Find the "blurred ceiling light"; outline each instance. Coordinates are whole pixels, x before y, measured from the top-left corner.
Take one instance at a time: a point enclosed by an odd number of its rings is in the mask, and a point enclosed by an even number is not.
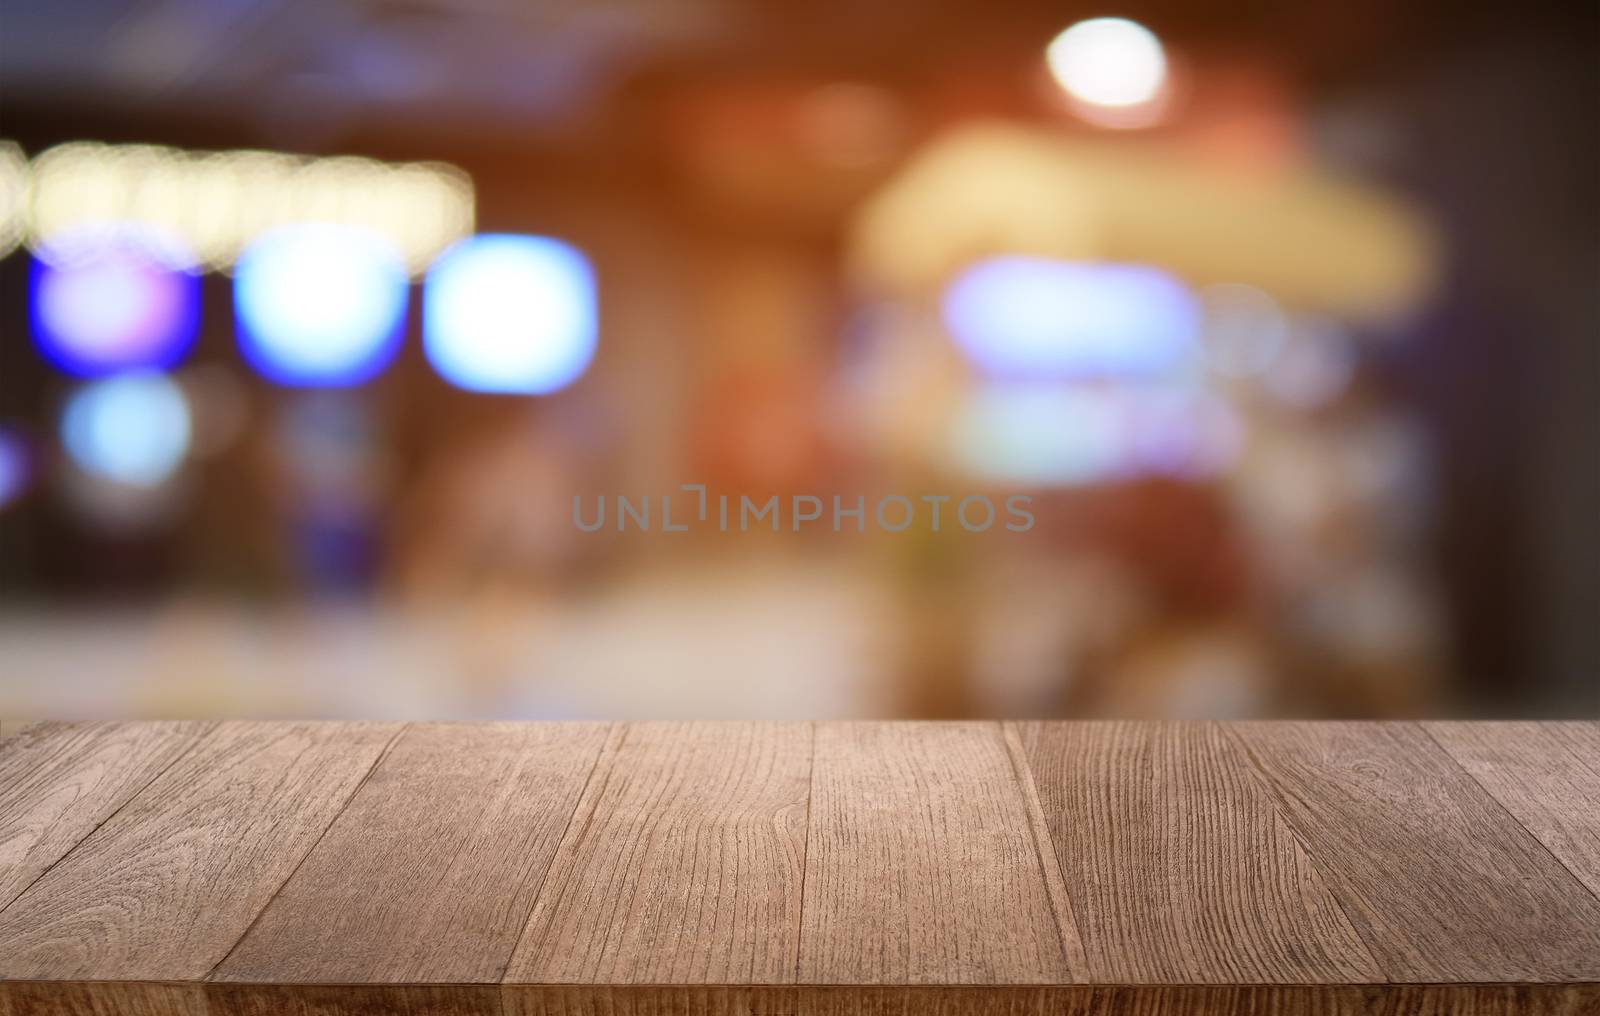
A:
[[[10,427],[0,427],[0,510],[19,499],[29,486],[32,476],[31,456],[27,445],[20,433]]]
[[[493,393],[546,394],[563,388],[584,373],[594,354],[597,341],[596,287],[592,269],[586,257],[572,245],[549,237],[489,234],[462,241],[441,256],[428,273],[424,285],[423,328],[424,350],[436,370],[453,385],[467,390]]]
[[[1202,337],[1207,362],[1211,369],[1227,377],[1245,377],[1261,373],[1271,365],[1286,341],[1288,321],[1278,303],[1268,294],[1252,286],[1233,284],[1208,286],[1201,294],[1204,317]]]
[[[916,297],[939,288],[964,267],[989,256],[1020,254],[1077,262],[1131,262],[1158,266],[1195,287],[1218,283],[1246,283],[1261,289],[1294,313],[1323,313],[1351,323],[1392,321],[1416,311],[1432,290],[1440,262],[1437,234],[1417,207],[1368,186],[1307,171],[1286,171],[1264,179],[1230,172],[1171,150],[1063,137],[1058,133],[1008,124],[981,124],[957,129],[916,155],[862,207],[852,235],[850,265],[865,288]]]
[[[1066,379],[1089,376],[1145,375],[1176,367],[1190,351],[1199,320],[1197,305],[1187,288],[1168,274],[1146,266],[1077,263],[1011,255],[985,260],[967,269],[948,286],[941,304],[946,325],[970,361],[994,376]]]
[[[72,228],[106,222],[138,222],[158,228],[183,241],[207,267],[225,269],[260,235],[280,226],[312,223],[360,227],[383,235],[399,251],[411,273],[419,276],[440,251],[473,231],[474,199],[471,179],[454,167],[436,163],[388,164],[356,157],[312,158],[257,151],[207,153],[152,146],[121,146],[76,142],[54,147],[34,159],[28,233],[35,247]]]
[[[18,246],[24,233],[26,208],[29,194],[31,172],[26,158],[20,147],[13,142],[0,141],[0,257],[4,257]]]
[[[241,350],[257,371],[272,381],[291,386],[344,386],[367,380],[388,365],[401,343],[408,290],[406,270],[399,256],[382,236],[354,227],[326,225],[283,226],[264,235],[242,253],[235,268],[235,305]]]
[[[1167,77],[1167,62],[1162,45],[1154,34],[1134,21],[1108,17],[1082,21],[1062,31],[1046,48],[1046,61],[1052,76],[1071,98],[1089,108],[1083,113],[1107,126],[1144,126],[1157,115]],[[1102,120],[1093,115],[1097,111],[1116,114]]]
[[[135,488],[154,488],[177,471],[189,449],[191,430],[189,409],[180,388],[163,373],[148,371],[120,375],[92,382],[74,391],[65,406],[61,421],[62,443],[77,466],[90,476]]]
[[[36,251],[31,277],[31,312],[35,342],[41,353],[59,368],[72,375],[90,377],[131,369],[173,366],[187,354],[198,328],[200,292],[198,277],[183,269],[188,259],[179,249],[147,230],[106,228],[64,233]]]

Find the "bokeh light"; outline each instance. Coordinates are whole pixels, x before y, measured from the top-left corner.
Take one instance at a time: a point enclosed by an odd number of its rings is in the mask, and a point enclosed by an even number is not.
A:
[[[1048,46],[1046,56],[1053,78],[1075,99],[1094,106],[1120,108],[1142,105],[1158,98],[1166,78],[1167,63],[1163,47],[1155,35],[1138,23],[1126,19],[1106,17],[1087,20],[1073,25],[1059,34]]]
[[[1200,295],[1204,310],[1202,336],[1207,364],[1219,374],[1230,377],[1244,377],[1259,374],[1270,367],[1285,344],[1289,330],[1289,320],[1276,300],[1269,294],[1255,287],[1238,284],[1208,286]]]
[[[32,458],[27,444],[21,434],[12,428],[0,426],[0,510],[19,499],[29,487],[32,479]]]
[[[280,226],[313,223],[361,228],[381,235],[399,252],[411,274],[419,275],[440,251],[473,231],[474,191],[470,178],[456,167],[437,163],[390,164],[359,157],[310,158],[269,151],[192,152],[161,146],[70,142],[42,152],[31,165],[27,228],[32,246],[51,243],[62,234],[111,222],[137,223],[180,239],[207,268],[225,269],[255,240]],[[5,180],[4,152],[0,149],[0,186]]]
[[[956,278],[943,297],[945,323],[966,355],[983,370],[996,376],[1058,378],[1149,374],[1171,369],[1182,361],[1192,346],[1200,318],[1196,302],[1186,287],[1170,275],[1146,266],[1063,262],[1031,257],[1007,256],[978,263]]]
[[[568,243],[545,237],[491,234],[465,240],[445,253],[427,274],[424,291],[424,346],[429,361],[448,382],[466,390],[491,393],[546,394],[563,388],[581,376],[593,357],[597,340],[596,288],[592,268],[582,253]]]
[[[119,375],[86,384],[71,395],[61,417],[61,440],[74,463],[89,476],[133,487],[150,488],[160,485],[178,469],[188,452],[191,438],[191,417],[181,389],[165,374],[149,371]]]
[[[1056,383],[986,384],[965,396],[953,419],[948,448],[952,464],[969,475],[993,482],[1048,488],[1085,486],[1157,475],[1193,479],[1218,475],[1235,465],[1244,439],[1243,423],[1224,401],[1202,388],[1178,380],[1103,384]]]
[[[31,170],[21,148],[13,142],[0,140],[0,258],[8,254],[21,242],[25,225],[25,211],[29,200]]]
[[[1296,321],[1290,328],[1287,342],[1262,377],[1263,387],[1284,405],[1301,410],[1314,409],[1335,401],[1348,388],[1356,373],[1359,355],[1355,342],[1347,331],[1336,322],[1325,318],[1308,317]]]
[[[1226,399],[1202,386],[1168,385],[1151,387],[1130,393],[1126,434],[1128,442],[1126,456],[1134,471],[1143,475],[1160,475],[1199,480],[1226,472],[1238,462],[1248,437],[1244,420]]]
[[[389,363],[401,343],[408,288],[406,270],[399,256],[381,236],[352,226],[307,225],[283,227],[265,235],[242,254],[235,271],[235,305],[242,353],[268,379],[290,386],[343,386],[369,380]]]
[[[45,357],[69,375],[92,377],[129,369],[169,367],[184,358],[194,340],[198,324],[200,293],[198,277],[186,270],[188,260],[174,245],[146,229],[109,227],[66,234],[36,250],[32,274],[31,312],[36,346]]]
[[[955,416],[951,437],[952,463],[968,474],[995,482],[1043,487],[1072,486],[1107,481],[1124,465],[1114,405],[1100,393],[1068,386],[985,386],[969,394]]]

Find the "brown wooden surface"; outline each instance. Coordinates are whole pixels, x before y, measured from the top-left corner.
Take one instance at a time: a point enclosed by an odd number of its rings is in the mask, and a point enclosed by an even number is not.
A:
[[[1133,983],[1300,983],[1382,981],[1376,964],[1306,854],[1247,768],[1241,765],[1220,726],[1209,724],[1099,724],[1081,727],[1037,723],[1016,725],[1066,883],[1066,895],[1076,903],[1093,981]]]
[[[1056,914],[1022,791],[997,723],[907,724],[819,724],[814,759],[799,973],[801,983],[1045,983],[1083,979],[1080,947],[1069,914]]]
[[[413,725],[401,736],[317,846],[212,976],[214,980],[254,982],[494,983],[500,980],[609,728],[603,725]]]
[[[0,742],[0,889],[0,1016],[107,1014],[202,1016],[559,1013],[1073,1013],[1584,1014],[1600,1012],[1600,769],[1600,724],[450,724],[43,724]]]
[[[1418,726],[1407,724],[1250,723],[1228,728],[1273,790],[1279,808],[1314,857],[1347,914],[1391,981],[1441,982],[1458,981],[1554,982],[1600,980],[1600,902]]]
[[[69,725],[40,724],[20,733],[0,758],[0,911],[9,905],[34,881],[212,729],[209,724],[110,724]]]
[[[220,962],[306,855],[398,730],[390,725],[224,723],[203,737],[202,741],[93,832],[0,913],[0,969],[6,978],[175,981],[203,978]]]
[[[1518,722],[1514,723],[1426,723],[1429,734],[1572,873],[1596,895],[1600,897],[1600,724]]]
[[[779,983],[793,980],[800,935],[800,899],[811,761],[811,730],[807,724],[636,724],[619,728],[589,783],[506,977],[528,983],[614,983],[618,984]]]

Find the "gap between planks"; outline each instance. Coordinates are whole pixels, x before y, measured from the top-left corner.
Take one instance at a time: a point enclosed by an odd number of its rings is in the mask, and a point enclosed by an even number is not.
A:
[[[207,729],[165,763],[157,767],[150,777],[103,818],[90,827],[74,841],[71,847],[64,851],[0,908],[0,915],[21,899],[39,882],[89,840],[100,828],[108,823],[148,790],[151,786],[177,764],[195,752],[211,738],[220,727],[220,723],[212,721],[203,721]],[[32,723],[13,733],[18,736]]]
[[[804,953],[803,945],[806,879],[810,859],[811,839],[811,819],[815,780],[817,731],[817,721],[808,721],[810,749],[808,763],[806,809],[804,818],[806,831],[800,862],[801,879],[798,908],[796,914],[794,981],[798,984],[801,976]]]
[[[1060,865],[1060,860],[1025,751],[1011,722],[999,723],[1001,736],[1028,816],[1031,834],[1046,890],[1066,960],[1070,968],[1087,973],[1090,967],[1082,935]]]
[[[358,794],[397,744],[413,726],[407,721],[391,736],[361,779],[329,819],[327,823],[316,839],[262,906],[225,954],[200,980],[208,981],[246,939],[268,909],[315,851],[342,814],[347,810]]]
[[[1568,873],[1579,887],[1600,902],[1600,892],[1583,873],[1575,869],[1570,861],[1557,853],[1542,833],[1513,811],[1500,793],[1464,762],[1450,746],[1440,739],[1434,722],[1417,722],[1416,726],[1442,753],[1458,769],[1488,797],[1515,825],[1523,829],[1552,859],[1557,865]],[[1565,741],[1559,741],[1559,750],[1579,767],[1600,777],[1600,771]]]
[[[512,958],[516,956],[533,925],[533,920],[539,897],[547,891],[551,872],[562,855],[561,848],[571,834],[572,826],[588,795],[594,778],[611,755],[619,751],[625,742],[630,722],[619,722],[608,725],[606,740],[592,762],[583,784],[575,798],[572,809],[551,853],[551,859],[540,878],[539,889],[530,902],[530,907],[505,962],[499,983],[503,983],[509,970]]]

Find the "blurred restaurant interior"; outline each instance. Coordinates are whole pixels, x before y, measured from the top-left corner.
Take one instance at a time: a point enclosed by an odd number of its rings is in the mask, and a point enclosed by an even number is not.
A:
[[[1600,6],[1531,3],[933,0],[793,5],[749,0],[0,0],[0,717],[748,718],[1596,716],[1600,707]],[[738,500],[878,505],[885,496],[1028,497],[1029,529],[826,524],[751,527],[581,526],[574,506],[675,495],[672,512],[693,510],[691,485]]]

